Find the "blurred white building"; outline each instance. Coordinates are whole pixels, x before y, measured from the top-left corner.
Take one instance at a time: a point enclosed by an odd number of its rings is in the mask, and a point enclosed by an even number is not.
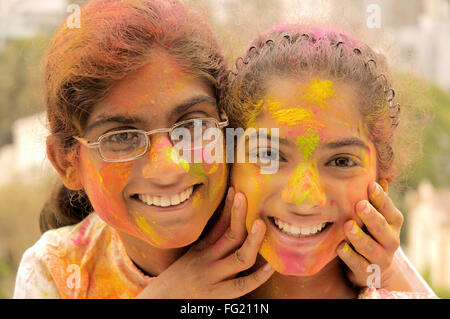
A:
[[[407,231],[407,244],[406,253],[411,261],[420,272],[429,272],[430,278],[430,284],[435,287],[450,288],[450,189],[434,189],[430,183],[422,183],[417,191],[412,192],[407,195],[405,199],[409,207]]]
[[[41,31],[50,31],[62,21],[69,13],[66,12],[69,0],[0,0],[0,51],[8,39],[20,38],[24,38],[32,36]]]
[[[49,173],[51,165],[46,156],[46,138],[49,133],[46,127],[46,122],[45,113],[40,113],[17,120],[13,125],[13,144],[3,146],[0,150],[0,165],[1,169],[0,180],[0,185],[15,179],[19,178],[23,181],[30,182],[38,182]]]
[[[398,58],[395,59],[396,66],[407,71],[411,71],[420,76],[424,76],[426,80],[433,81],[445,89],[450,90],[450,0],[422,0],[422,10],[418,16],[416,24],[402,26],[395,30],[396,40],[394,47],[397,53]]]

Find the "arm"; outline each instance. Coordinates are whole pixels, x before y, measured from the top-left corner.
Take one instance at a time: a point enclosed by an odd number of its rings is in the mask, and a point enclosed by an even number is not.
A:
[[[433,295],[436,295],[429,285],[427,283],[416,269],[411,263],[404,253],[401,247],[399,247],[396,252],[394,256],[393,263],[396,275],[393,277],[395,278],[394,285],[395,290],[402,291],[408,291],[425,293]]]

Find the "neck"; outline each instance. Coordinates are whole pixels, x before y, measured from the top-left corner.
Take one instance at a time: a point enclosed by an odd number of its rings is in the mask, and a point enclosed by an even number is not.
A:
[[[183,254],[185,253],[189,246],[185,247],[168,249],[163,249],[155,247],[135,237],[122,232],[118,232],[127,253],[130,258],[139,269],[149,276],[157,276],[165,270]]]
[[[267,282],[249,294],[248,298],[260,298],[277,299],[281,298],[292,299],[332,299],[357,298],[357,292],[346,279],[344,267],[337,256],[321,270],[317,274],[310,276],[299,276],[285,275],[275,272]]]

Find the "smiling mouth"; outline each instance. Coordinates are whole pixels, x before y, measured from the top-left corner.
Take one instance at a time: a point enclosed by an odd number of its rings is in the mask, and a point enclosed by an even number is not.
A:
[[[183,191],[179,193],[175,194],[158,196],[154,195],[146,194],[135,194],[131,197],[149,206],[164,207],[170,207],[179,205],[189,200],[195,192],[202,184],[196,184],[187,188]]]
[[[282,232],[288,235],[299,238],[304,237],[311,237],[317,235],[321,233],[330,227],[334,222],[326,222],[315,225],[302,227],[288,223],[276,217],[268,217],[272,224]]]

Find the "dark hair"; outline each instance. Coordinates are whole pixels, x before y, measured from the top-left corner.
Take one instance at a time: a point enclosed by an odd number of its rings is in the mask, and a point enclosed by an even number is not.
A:
[[[378,170],[379,178],[383,178],[390,182],[396,174],[396,168],[394,162],[393,139],[395,130],[399,123],[400,111],[400,105],[394,102],[394,91],[391,84],[391,77],[385,57],[375,52],[367,45],[354,39],[346,33],[329,29],[313,28],[294,25],[280,25],[264,33],[251,43],[245,55],[236,61],[236,71],[231,73],[229,86],[224,105],[232,126],[247,127],[250,119],[255,117],[254,113],[259,111],[257,105],[258,101],[264,97],[268,77],[272,75],[291,76],[302,78],[312,74],[318,74],[338,80],[349,81],[353,84],[358,86],[358,94],[363,94],[364,98],[361,102],[360,110],[366,121],[373,142],[377,151]]]
[[[69,153],[77,150],[77,146],[72,137],[81,133],[92,110],[99,101],[106,97],[115,83],[146,64],[155,48],[163,49],[175,59],[186,72],[202,77],[211,84],[220,106],[227,80],[226,65],[216,40],[210,28],[201,16],[175,0],[93,0],[81,9],[81,27],[70,29],[65,25],[58,31],[51,44],[46,58],[45,77],[46,108],[50,131],[57,139],[59,146]],[[71,191],[59,184],[45,205],[40,216],[40,226],[41,232],[54,228],[74,224],[80,221],[93,210],[84,191]]]

